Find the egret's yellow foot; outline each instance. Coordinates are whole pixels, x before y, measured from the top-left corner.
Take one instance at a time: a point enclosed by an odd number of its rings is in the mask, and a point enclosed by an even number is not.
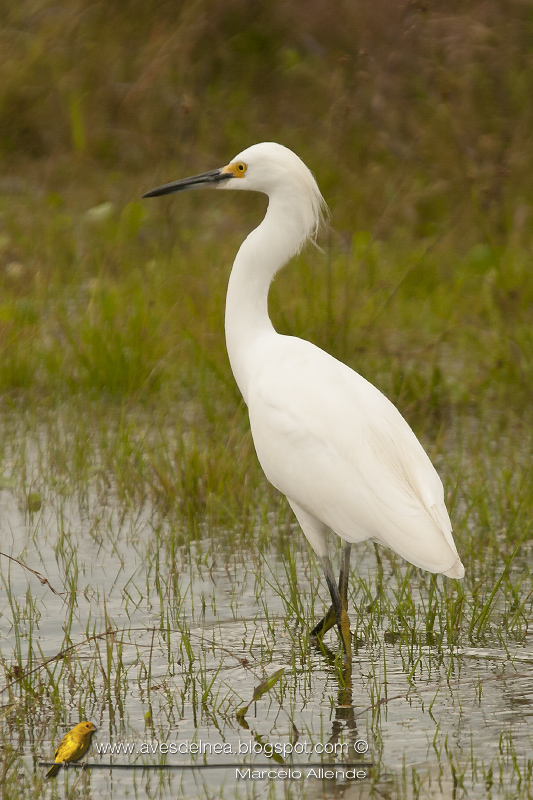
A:
[[[311,635],[317,637],[321,639],[325,633],[333,627],[336,623],[336,618],[335,609],[331,605],[329,610],[319,623],[312,629]]]
[[[351,638],[349,618],[346,609],[342,608],[340,615],[340,619],[338,626],[344,650],[344,662],[350,664],[351,662]]]

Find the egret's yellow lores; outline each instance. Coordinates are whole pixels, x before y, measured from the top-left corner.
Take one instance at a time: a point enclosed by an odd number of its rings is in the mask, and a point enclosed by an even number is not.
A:
[[[92,735],[97,729],[90,721],[82,721],[75,726],[66,734],[62,738],[55,752],[55,759],[56,763],[48,770],[46,777],[52,777],[57,774],[61,766],[65,766],[68,762],[74,762],[80,759],[86,752],[90,744]]]
[[[292,151],[276,143],[261,143],[244,150],[225,167],[158,187],[143,196],[156,196],[202,186],[259,191],[269,195],[268,209],[262,223],[244,240],[235,259],[227,291],[225,325],[228,354],[235,379],[249,409],[250,425],[258,458],[269,481],[285,494],[306,536],[321,561],[333,603],[327,615],[312,631],[320,636],[337,622],[347,661],[350,657],[350,633],[346,606],[351,545],[368,539],[389,547],[418,567],[454,578],[462,578],[465,572],[455,545],[440,478],[411,428],[390,401],[375,387],[343,363],[305,340],[276,333],[268,316],[268,288],[275,274],[319,229],[326,207],[312,173]],[[325,529],[330,528],[343,540],[342,567],[337,585],[328,553]]]

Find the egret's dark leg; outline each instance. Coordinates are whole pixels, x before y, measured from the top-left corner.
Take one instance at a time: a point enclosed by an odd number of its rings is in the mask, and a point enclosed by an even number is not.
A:
[[[330,559],[326,554],[321,560],[332,601],[332,608],[335,620],[337,624],[343,647],[345,656],[345,661],[351,662],[351,640],[349,622],[346,606],[347,606],[347,599],[343,602],[339,588],[336,583]],[[343,569],[345,564],[345,555],[343,552]],[[328,619],[330,612],[328,612],[325,619]],[[347,578],[343,582],[347,585]]]
[[[350,568],[351,543],[343,542],[341,566],[338,588],[343,608],[347,611],[348,605],[348,587]],[[311,635],[321,637],[337,623],[337,616],[333,604],[326,614],[311,632]]]
[[[350,560],[352,543],[344,542],[342,549],[342,554],[341,567],[339,579],[339,590],[343,606],[347,611],[348,605],[348,589],[350,569]]]

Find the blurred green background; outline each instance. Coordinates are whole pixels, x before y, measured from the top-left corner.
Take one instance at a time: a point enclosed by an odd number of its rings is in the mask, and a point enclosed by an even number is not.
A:
[[[10,396],[38,392],[41,398],[79,390],[138,399],[156,386],[194,383],[198,354],[231,386],[221,333],[225,286],[232,259],[242,237],[260,217],[264,199],[196,194],[164,201],[138,201],[140,194],[158,183],[220,166],[255,141],[276,140],[295,150],[314,171],[332,212],[332,229],[324,242],[327,258],[308,252],[291,274],[277,279],[271,309],[280,330],[305,335],[362,370],[396,401],[436,411],[489,396],[522,407],[532,393],[532,283],[530,272],[532,220],[533,6],[518,0],[475,2],[352,2],[216,0],[110,2],[25,0],[2,8],[0,84],[0,387]]]
[[[262,3],[241,0],[173,2],[41,2],[26,0],[2,15],[1,145],[3,174],[18,175],[32,167],[41,190],[62,189],[76,176],[91,197],[104,174],[147,175],[174,164],[178,171],[218,163],[257,140],[281,140],[312,164],[342,226],[367,228],[380,222],[380,233],[402,224],[417,237],[450,230],[464,245],[482,240],[492,245],[527,238],[530,229],[531,167],[533,12],[530,3],[496,0],[480,3],[319,2],[310,0]]]

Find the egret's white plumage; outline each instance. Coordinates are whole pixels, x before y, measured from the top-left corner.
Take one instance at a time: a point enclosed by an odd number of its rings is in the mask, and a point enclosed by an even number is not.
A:
[[[339,609],[336,586],[331,586],[331,566],[327,555],[326,528],[331,528],[348,544],[368,539],[387,545],[416,566],[457,579],[465,572],[454,543],[440,478],[414,433],[395,407],[379,390],[344,364],[305,340],[276,333],[269,318],[267,303],[269,285],[276,272],[316,233],[327,209],[312,173],[293,152],[276,143],[261,143],[242,151],[227,167],[153,190],[150,196],[211,183],[222,189],[256,190],[269,195],[268,210],[261,224],[246,237],[235,259],[228,286],[225,322],[227,349],[235,378],[249,410],[251,429],[259,461],[269,481],[286,495],[308,540],[324,564],[335,609]]]

